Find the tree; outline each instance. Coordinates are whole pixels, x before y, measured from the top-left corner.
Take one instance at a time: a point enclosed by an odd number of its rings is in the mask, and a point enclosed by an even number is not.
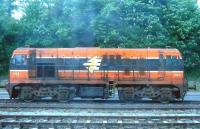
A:
[[[0,22],[0,72],[5,71],[8,67],[8,61],[11,54],[13,50],[17,47],[15,43],[17,39],[16,40],[17,35],[17,31],[19,30],[17,23],[17,21],[11,17],[11,5],[12,1],[6,1],[2,0],[1,2],[0,9],[0,15],[1,13]]]
[[[98,14],[102,6],[100,0],[93,0],[89,1],[85,0],[81,1],[71,0],[67,1],[59,0],[57,1],[53,0],[45,0],[41,1],[30,1],[25,11],[26,15],[22,18],[20,23],[23,27],[21,34],[21,39],[22,45],[27,44],[32,46],[43,47],[49,47],[47,46],[56,47],[64,47],[85,46],[93,46],[96,39],[94,35],[94,31],[92,26],[95,18]]]
[[[162,5],[163,4],[158,1],[150,1],[145,0],[131,1],[127,0],[119,1],[114,1],[110,0],[105,6],[102,10],[99,16],[96,20],[95,27],[96,36],[98,37],[98,41],[101,43],[100,46],[107,47],[132,47],[136,48],[141,47],[164,47],[168,39],[168,33],[164,26],[163,25],[161,20],[162,10]]]
[[[24,17],[18,21],[9,16],[12,9],[17,8],[12,5],[12,0],[2,0],[0,7],[0,12],[2,15],[0,18],[0,48],[3,55],[9,55],[0,57],[0,59],[8,61],[8,58],[14,48],[29,45],[33,47],[87,47],[91,46],[104,47],[138,48],[155,47],[163,48],[169,46],[177,48],[182,52],[185,59],[185,66],[188,68],[198,67],[200,64],[200,10],[196,4],[196,0],[136,0],[138,1],[130,0],[53,0],[23,0],[24,8]]]
[[[188,68],[196,67],[200,65],[200,23],[200,10],[197,6],[196,4],[196,0],[171,0],[164,9],[165,13],[164,20],[165,20],[165,24],[164,24],[168,31],[170,35],[169,45],[173,47],[178,48],[182,52],[185,59],[185,66]]]

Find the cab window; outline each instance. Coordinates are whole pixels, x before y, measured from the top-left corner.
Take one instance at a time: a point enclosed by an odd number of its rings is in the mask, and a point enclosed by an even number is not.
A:
[[[12,64],[15,65],[27,65],[27,59],[26,55],[15,55],[12,59]]]

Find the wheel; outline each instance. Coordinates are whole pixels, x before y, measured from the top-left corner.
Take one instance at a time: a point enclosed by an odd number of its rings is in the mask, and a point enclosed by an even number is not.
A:
[[[169,103],[174,100],[174,98],[172,92],[169,88],[166,88],[162,90],[160,95],[159,100],[161,103]]]
[[[130,102],[134,101],[135,97],[136,96],[132,93],[134,93],[132,88],[119,88],[118,91],[118,96],[120,101],[125,102]]]
[[[76,91],[75,88],[61,88],[58,93],[58,94],[53,97],[53,100],[56,100],[60,102],[68,102],[73,99],[76,95]]]
[[[170,101],[170,100],[165,98],[161,98],[160,100],[159,98],[160,103],[166,104],[171,102]]]
[[[33,100],[32,88],[28,87],[22,87],[19,94],[19,98],[21,101],[30,102]]]

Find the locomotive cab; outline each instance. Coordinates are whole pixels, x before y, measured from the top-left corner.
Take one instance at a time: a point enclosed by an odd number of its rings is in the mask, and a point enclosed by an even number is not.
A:
[[[10,60],[10,67],[9,78],[9,82],[6,87],[9,94],[11,98],[14,98],[18,96],[19,91],[19,87],[14,87],[22,83],[23,83],[24,78],[25,79],[27,79],[28,60],[29,55],[28,55],[27,51],[21,51],[15,50],[13,53],[13,54]]]

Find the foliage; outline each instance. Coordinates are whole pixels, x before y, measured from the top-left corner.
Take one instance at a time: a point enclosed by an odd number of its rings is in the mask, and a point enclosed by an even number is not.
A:
[[[195,4],[196,0],[184,0],[186,1],[180,0],[172,0],[169,4],[165,9],[165,17],[166,23],[165,25],[168,30],[170,34],[170,41],[169,45],[179,49],[183,53],[185,60],[185,66],[188,68],[195,67],[199,65],[200,63],[200,37],[200,9]]]
[[[196,67],[200,64],[200,10],[196,4],[196,0],[169,0],[171,1],[163,0],[33,0],[27,0],[23,9],[24,15],[22,19],[18,20],[12,18],[10,12],[17,7],[12,5],[13,0],[1,0],[0,11],[1,15],[0,20],[0,46],[1,52],[0,61],[8,61],[9,57],[14,48],[29,45],[33,47],[86,47],[90,46],[105,47],[139,48],[150,47],[158,47],[163,48],[166,46],[177,48],[183,53],[185,60],[185,65],[188,69]]]
[[[24,44],[28,44],[32,46],[43,47],[63,47],[86,46],[93,46],[95,42],[95,38],[94,36],[93,29],[91,26],[93,21],[98,13],[98,8],[100,8],[98,4],[99,1],[93,1],[83,0],[79,1],[73,0],[66,1],[60,0],[55,1],[47,0],[41,1],[34,1],[30,2],[28,7],[25,9],[26,15],[21,19],[21,23],[23,27],[21,35]]]
[[[13,50],[17,47],[16,43],[17,39],[17,34],[18,30],[19,30],[17,21],[11,17],[11,9],[15,8],[13,7],[11,3],[13,1],[2,0],[0,6],[0,15],[1,13],[0,22],[0,73],[1,75],[2,71],[6,71],[8,68],[8,61],[11,54]]]
[[[112,1],[108,4],[106,4],[98,18],[96,24],[96,33],[97,35],[101,35],[101,37],[98,37],[100,42],[100,46],[107,47],[132,47],[136,48],[140,47],[163,47],[167,41],[168,39],[168,34],[165,27],[162,24],[161,17],[162,19],[162,5],[163,4],[158,1],[146,1],[142,0],[138,1],[133,1],[125,0],[120,2],[118,1]]]

